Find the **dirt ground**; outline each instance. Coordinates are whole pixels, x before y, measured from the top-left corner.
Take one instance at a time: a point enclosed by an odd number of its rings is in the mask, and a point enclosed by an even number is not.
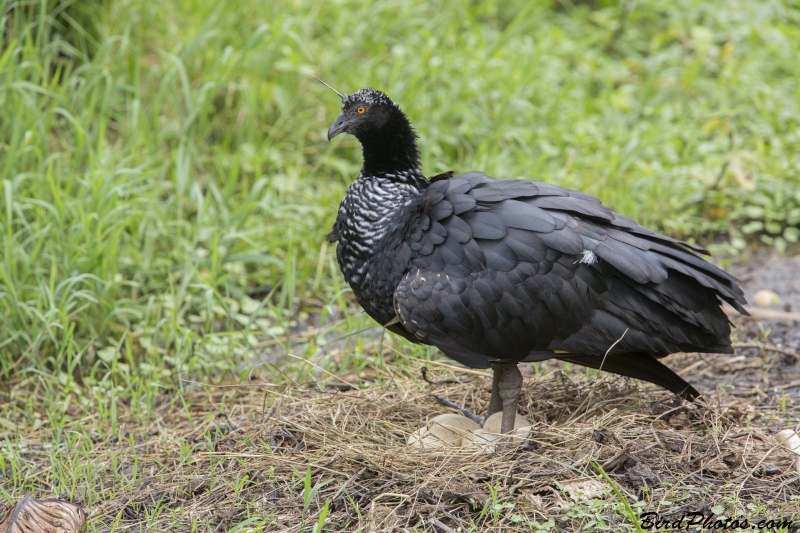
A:
[[[730,269],[731,273],[738,277],[742,283],[748,302],[752,302],[756,292],[763,289],[771,290],[777,293],[781,299],[781,303],[770,308],[777,310],[800,312],[800,254],[793,257],[784,257],[772,254],[761,253],[748,260],[747,264]]]
[[[736,324],[737,349],[734,357],[727,355],[703,356],[707,363],[698,365],[696,373],[683,370],[698,388],[711,391],[717,383],[723,385],[734,395],[743,398],[756,394],[764,403],[769,398],[784,394],[800,400],[800,362],[794,354],[800,353],[800,324],[790,320],[759,320],[740,318],[735,320]],[[756,292],[760,290],[772,290],[780,296],[781,303],[760,309],[800,314],[800,255],[792,257],[782,257],[774,255],[764,255],[750,260],[747,265],[731,269],[732,273],[740,279],[748,302],[752,302]],[[673,368],[680,369],[679,363],[675,362]]]

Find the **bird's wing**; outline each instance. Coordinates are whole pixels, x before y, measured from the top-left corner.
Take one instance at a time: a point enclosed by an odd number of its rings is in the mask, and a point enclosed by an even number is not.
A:
[[[660,235],[605,207],[594,197],[550,184],[521,180],[496,180],[476,171],[431,183],[422,199],[423,206],[406,230],[405,241],[412,249],[412,266],[395,291],[395,309],[403,327],[423,341],[433,344],[455,359],[471,366],[487,367],[490,360],[524,360],[532,354],[548,354],[554,351],[601,356],[620,337],[614,352],[664,354],[682,350],[729,351],[730,325],[719,304],[723,299],[743,313],[744,296],[733,277],[694,254],[704,249]]]

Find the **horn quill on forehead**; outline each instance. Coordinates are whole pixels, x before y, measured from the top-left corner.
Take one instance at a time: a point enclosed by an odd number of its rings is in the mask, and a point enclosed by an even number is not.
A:
[[[328,88],[340,97],[343,102],[347,99],[346,95],[343,94],[338,91],[325,82],[315,76],[311,74],[308,73],[306,74],[322,84]]]

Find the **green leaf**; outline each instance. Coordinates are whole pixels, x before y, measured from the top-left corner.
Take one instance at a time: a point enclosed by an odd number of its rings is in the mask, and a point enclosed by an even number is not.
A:
[[[307,466],[307,470],[305,474],[304,481],[304,489],[303,493],[304,501],[304,511],[308,509],[313,495],[311,491],[311,481],[312,479],[310,462]]]
[[[765,212],[764,208],[752,205],[744,206],[743,213],[749,218],[756,219],[760,219],[764,217]]]
[[[96,352],[99,359],[108,364],[111,364],[116,357],[117,353],[117,349],[114,347],[106,347],[101,349]]]
[[[329,508],[330,500],[326,500],[323,509],[321,510],[319,518],[312,531],[312,533],[321,533],[325,523],[327,516],[329,512]]]
[[[753,221],[748,223],[741,227],[741,231],[746,234],[751,234],[763,230],[764,226],[763,222],[757,221]]]

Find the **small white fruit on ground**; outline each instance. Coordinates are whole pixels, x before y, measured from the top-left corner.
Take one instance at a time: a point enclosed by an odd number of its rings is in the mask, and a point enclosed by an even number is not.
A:
[[[795,431],[791,429],[784,429],[776,434],[775,437],[778,442],[793,453],[797,455],[794,462],[795,468],[797,472],[800,472],[800,435]]]
[[[781,299],[779,295],[774,291],[764,289],[766,290],[760,290],[755,293],[753,300],[754,304],[759,307],[766,307],[774,305],[778,305],[781,303]]]

